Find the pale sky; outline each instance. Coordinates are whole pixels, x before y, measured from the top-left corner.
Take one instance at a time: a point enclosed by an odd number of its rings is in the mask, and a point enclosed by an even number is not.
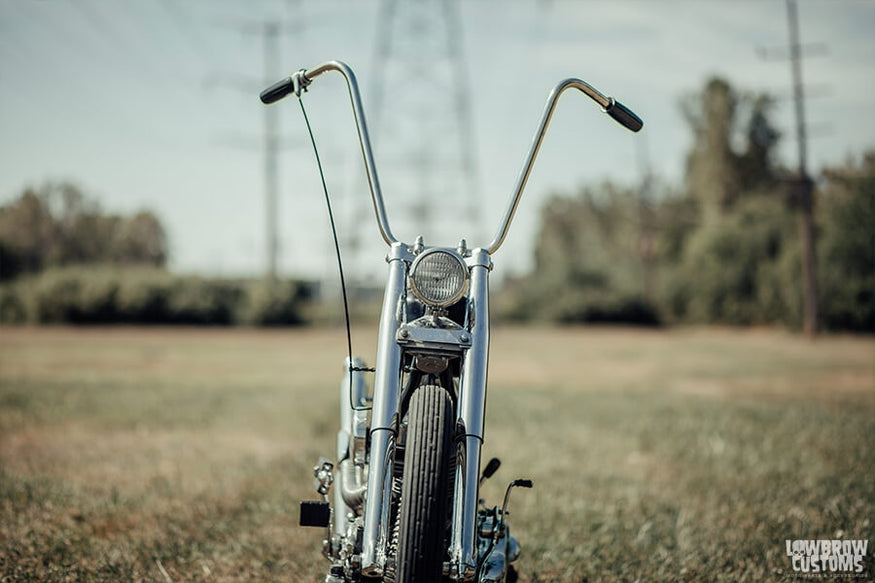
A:
[[[255,275],[265,270],[263,157],[260,148],[265,114],[257,96],[264,76],[263,38],[242,26],[276,18],[295,25],[282,37],[276,77],[332,59],[347,61],[360,77],[367,115],[377,76],[375,53],[378,1],[218,1],[0,0],[0,205],[46,181],[72,180],[111,212],[129,213],[145,208],[158,214],[169,233],[172,270],[210,275]],[[461,41],[467,69],[484,218],[480,240],[491,238],[515,182],[550,89],[564,77],[579,77],[626,104],[645,120],[645,129],[636,136],[614,124],[583,96],[568,94],[562,99],[506,245],[495,257],[497,271],[519,273],[531,266],[531,248],[540,204],[551,192],[570,192],[607,179],[629,187],[640,181],[643,159],[664,183],[679,185],[691,137],[677,106],[680,96],[700,89],[710,75],[722,75],[739,90],[771,93],[779,98],[773,119],[784,135],[779,154],[782,164],[795,164],[790,68],[787,60],[761,58],[756,49],[784,50],[788,41],[786,6],[783,0],[512,0],[468,0],[461,8]],[[804,61],[804,78],[810,91],[805,110],[812,135],[808,153],[813,173],[875,147],[875,0],[799,0],[802,42],[822,45]],[[291,145],[281,153],[279,224],[281,236],[280,274],[285,276],[334,277],[327,220],[317,174],[297,103],[293,98],[280,103],[280,133]],[[338,76],[315,85],[305,99],[325,164],[343,238],[353,233],[372,242],[367,253],[380,279],[381,242],[367,200],[345,90]],[[411,194],[393,180],[391,160],[381,160],[379,142],[375,151],[390,217]],[[390,115],[406,87],[386,87],[385,115]],[[454,205],[446,204],[438,220],[455,226]],[[365,261],[350,251],[347,263]],[[426,243],[455,245],[457,238]]]

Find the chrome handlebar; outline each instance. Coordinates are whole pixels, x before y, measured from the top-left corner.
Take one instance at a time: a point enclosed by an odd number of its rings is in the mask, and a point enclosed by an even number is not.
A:
[[[384,241],[390,246],[399,241],[393,234],[389,225],[372,150],[357,80],[354,73],[348,65],[340,61],[329,61],[309,70],[301,69],[289,77],[280,81],[262,92],[260,97],[263,103],[268,104],[273,103],[293,92],[299,97],[316,77],[328,71],[336,71],[343,75],[346,81],[357,127],[359,140],[373,204],[379,228]]]
[[[346,81],[357,127],[359,140],[375,213],[383,240],[390,245],[399,242],[390,229],[374,160],[360,94],[355,75],[348,65],[340,61],[329,61],[309,70],[302,69],[264,90],[260,95],[262,103],[271,104],[292,93],[299,97],[316,77],[328,71],[336,71],[342,74]],[[491,255],[496,252],[505,239],[524,190],[557,102],[562,93],[569,88],[578,89],[599,104],[604,112],[633,132],[638,132],[644,124],[633,112],[611,97],[607,97],[587,83],[579,79],[569,78],[557,84],[550,94],[537,131],[519,177],[515,191],[509,201],[508,207],[495,237],[484,249]]]
[[[490,255],[496,252],[505,239],[531,172],[535,160],[559,98],[566,89],[573,88],[578,89],[599,104],[603,110],[620,123],[635,133],[643,127],[643,123],[633,112],[611,97],[607,97],[587,83],[579,79],[569,78],[557,84],[550,94],[540,122],[539,128],[535,134],[527,159],[519,176],[515,192],[510,198],[506,212],[501,224],[495,236],[485,249]]]

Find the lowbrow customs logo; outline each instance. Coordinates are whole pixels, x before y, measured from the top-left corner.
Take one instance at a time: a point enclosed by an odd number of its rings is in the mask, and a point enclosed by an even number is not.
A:
[[[828,577],[836,575],[852,576],[856,575],[863,576],[864,564],[864,559],[868,551],[868,540],[838,540],[820,539],[818,540],[786,540],[786,555],[791,558],[792,568],[795,573],[816,574]]]

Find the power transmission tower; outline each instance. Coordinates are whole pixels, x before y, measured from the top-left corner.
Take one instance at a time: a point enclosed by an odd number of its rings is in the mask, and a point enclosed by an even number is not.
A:
[[[417,2],[381,0],[377,31],[375,88],[373,92],[375,145],[382,162],[385,191],[396,197],[392,207],[404,211],[400,231],[403,238],[408,237],[411,229],[422,229],[427,244],[455,244],[457,240],[447,239],[465,235],[479,243],[481,214],[468,78],[464,60],[458,0],[425,0]],[[440,225],[436,219],[438,209],[446,220]]]

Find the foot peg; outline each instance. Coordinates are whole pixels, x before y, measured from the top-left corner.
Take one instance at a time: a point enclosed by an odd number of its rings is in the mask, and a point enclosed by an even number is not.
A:
[[[331,510],[329,502],[325,501],[302,501],[300,504],[300,515],[299,522],[300,526],[311,527],[328,527],[331,521]],[[314,481],[314,487],[318,494],[322,495],[327,500],[326,496],[333,482],[333,463],[326,458],[321,456],[317,464],[313,469]]]
[[[332,472],[333,468],[333,463],[326,458],[321,457],[313,470],[314,478],[314,487],[318,494],[325,496],[328,492],[333,482],[333,476]]]

